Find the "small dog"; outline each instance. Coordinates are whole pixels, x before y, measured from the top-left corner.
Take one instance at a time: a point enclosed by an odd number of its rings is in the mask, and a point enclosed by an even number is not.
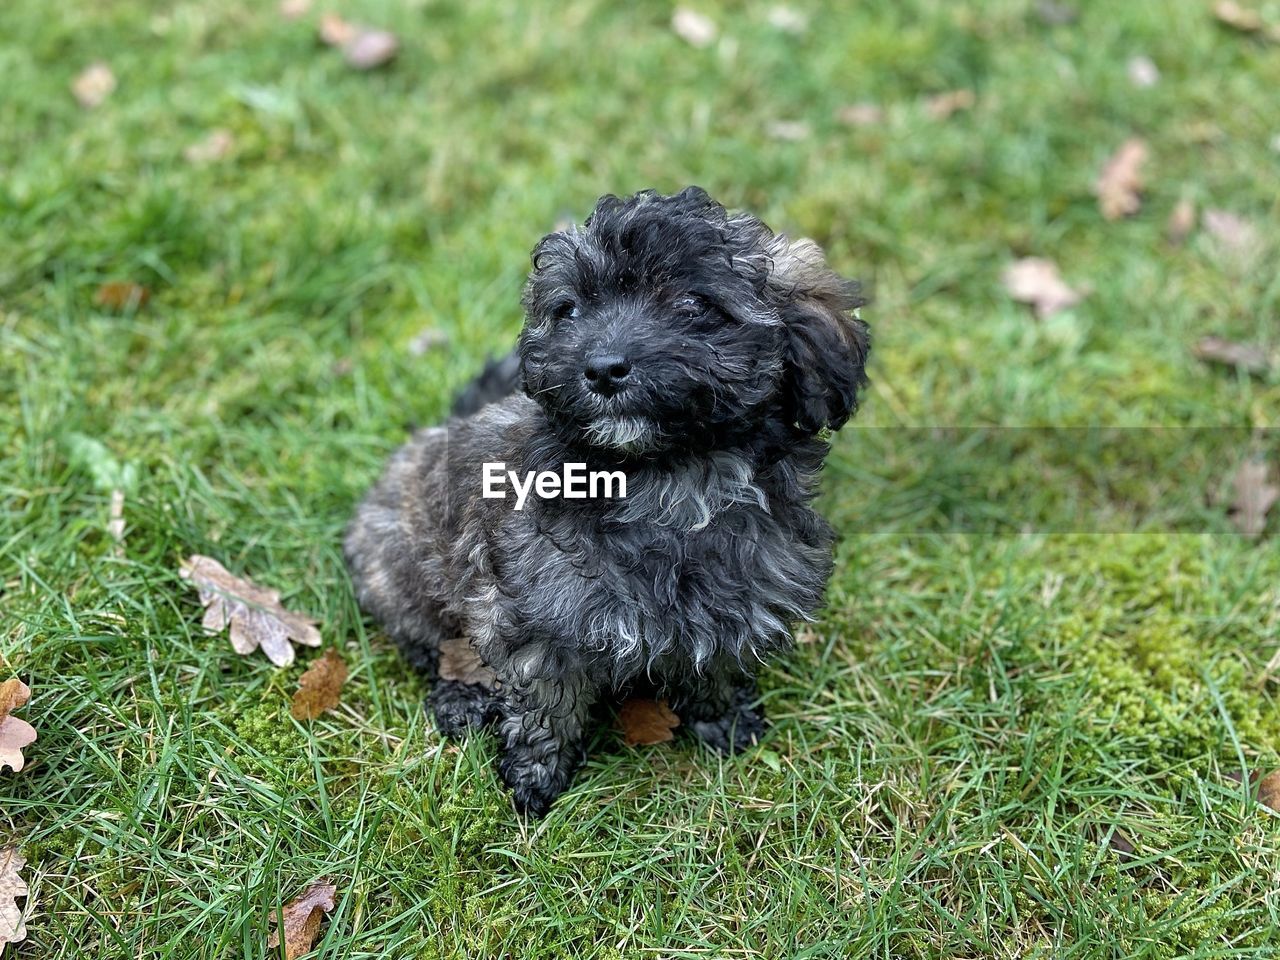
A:
[[[396,455],[360,507],[345,538],[346,556],[360,603],[435,682],[427,702],[445,736],[496,723],[501,745],[500,773],[521,812],[540,817],[567,786],[584,755],[584,729],[595,702],[641,690],[665,697],[686,727],[713,749],[727,754],[755,742],[765,726],[755,699],[753,671],[766,657],[790,647],[792,625],[817,611],[832,567],[833,530],[811,507],[828,446],[823,436],[842,425],[856,408],[870,342],[856,283],[834,274],[812,240],[789,240],[749,214],[730,214],[700,189],[691,187],[671,197],[646,191],[627,198],[603,197],[582,227],[550,234],[536,245],[523,298],[526,320],[514,354],[490,366],[459,398],[448,426],[420,430]],[[520,511],[507,500],[483,496],[484,464],[497,462],[527,470],[559,470],[568,462],[626,474],[627,495],[619,499],[530,498]],[[441,643],[461,635],[496,678],[496,685],[438,678]]]

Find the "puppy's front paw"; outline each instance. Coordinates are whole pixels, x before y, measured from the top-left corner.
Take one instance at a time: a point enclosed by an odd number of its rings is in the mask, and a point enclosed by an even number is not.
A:
[[[498,709],[494,694],[483,686],[448,680],[438,680],[428,696],[427,705],[435,720],[437,728],[443,737],[454,739],[461,738],[470,730],[484,728],[496,719]]]
[[[708,746],[720,754],[727,755],[741,752],[758,744],[763,737],[767,727],[763,714],[756,708],[745,706],[736,706],[719,717],[694,719],[687,724],[692,732]]]

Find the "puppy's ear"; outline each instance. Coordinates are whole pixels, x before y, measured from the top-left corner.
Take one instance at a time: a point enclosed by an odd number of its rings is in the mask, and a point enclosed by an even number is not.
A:
[[[828,267],[821,250],[811,239],[792,241],[779,234],[770,244],[771,267],[767,283],[768,297],[773,301],[784,324],[782,404],[784,417],[805,435],[812,436],[824,429],[839,429],[856,409],[859,390],[866,385],[865,366],[870,346],[869,328],[855,313],[864,302],[857,283],[839,276]]]

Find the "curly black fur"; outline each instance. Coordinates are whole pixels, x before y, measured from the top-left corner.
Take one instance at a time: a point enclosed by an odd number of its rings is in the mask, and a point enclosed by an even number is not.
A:
[[[492,364],[462,396],[448,426],[422,430],[397,453],[358,511],[346,537],[346,555],[361,603],[403,647],[413,663],[435,676],[440,641],[465,635],[499,680],[497,692],[448,680],[435,686],[430,704],[445,734],[496,722],[504,749],[499,768],[520,810],[540,816],[566,787],[583,754],[584,730],[593,703],[644,683],[667,697],[688,728],[713,748],[727,753],[754,743],[764,730],[751,679],[758,663],[790,644],[790,626],[818,609],[831,567],[833,531],[810,507],[827,449],[822,433],[839,428],[856,408],[869,342],[856,285],[831,272],[816,244],[775,234],[753,215],[729,213],[698,188],[671,195],[604,196],[582,228],[552,234],[537,244],[524,297],[526,320],[515,355]],[[555,469],[568,461],[627,472],[625,500],[531,499],[518,513],[512,501],[481,498],[482,463],[500,461],[519,471]]]

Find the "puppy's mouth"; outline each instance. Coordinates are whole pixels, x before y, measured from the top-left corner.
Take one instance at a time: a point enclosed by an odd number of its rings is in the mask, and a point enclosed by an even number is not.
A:
[[[623,415],[601,415],[589,422],[584,431],[585,438],[593,445],[629,453],[638,453],[652,448],[657,441],[658,431],[653,421],[647,417]]]

